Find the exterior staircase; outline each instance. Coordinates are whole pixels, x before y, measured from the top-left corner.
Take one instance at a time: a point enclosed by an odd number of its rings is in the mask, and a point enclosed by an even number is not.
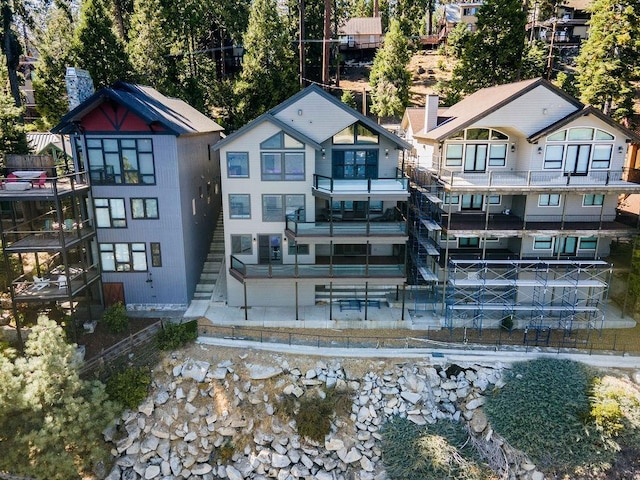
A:
[[[196,287],[193,300],[215,300],[214,295],[218,281],[221,272],[224,273],[224,237],[223,218],[221,213],[218,218],[209,251],[201,273],[199,282]]]

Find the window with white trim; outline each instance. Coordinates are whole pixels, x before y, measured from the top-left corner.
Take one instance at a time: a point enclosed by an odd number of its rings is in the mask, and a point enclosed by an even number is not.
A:
[[[604,203],[604,194],[587,194],[583,195],[583,206],[602,206]]]
[[[253,249],[252,234],[243,234],[239,235],[231,235],[231,254],[238,254],[249,255],[253,253]]]
[[[551,249],[553,245],[553,238],[551,237],[536,237],[535,239],[534,237],[534,242],[533,246],[534,250],[551,250]]]
[[[285,216],[293,216],[297,222],[304,222],[306,217],[305,212],[305,195],[302,194],[298,195],[264,194],[262,197],[262,208],[263,222],[276,222],[285,221]]]
[[[560,205],[560,194],[540,194],[538,198],[538,206],[552,207],[556,207]]]
[[[553,133],[546,138],[545,154],[543,163],[544,169],[564,169],[565,175],[587,175],[590,170],[609,169],[611,161],[615,137],[610,133],[603,130],[591,127],[574,127]]]
[[[488,166],[501,167],[505,167],[508,148],[508,143],[509,137],[505,134],[497,130],[482,128],[470,128],[465,130],[456,132],[447,139],[447,143],[445,149],[445,165],[450,167],[463,166],[463,159],[464,159],[464,172],[485,172]]]
[[[581,237],[579,241],[579,246],[580,250],[595,250],[597,247],[597,237]]]

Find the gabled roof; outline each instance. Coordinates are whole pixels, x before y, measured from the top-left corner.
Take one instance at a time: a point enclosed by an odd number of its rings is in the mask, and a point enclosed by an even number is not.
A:
[[[272,123],[297,140],[303,143],[312,145],[317,150],[322,149],[321,145],[287,124],[274,117],[270,112],[266,112],[234,132],[223,138],[211,147],[213,150],[217,150],[229,143],[233,142],[237,138],[264,122],[268,122]]]
[[[382,25],[380,17],[356,17],[350,19],[342,26],[338,30],[339,35],[382,35]]]
[[[538,141],[542,137],[547,135],[560,129],[572,121],[583,116],[593,115],[611,127],[623,132],[632,143],[640,143],[640,136],[634,132],[613,120],[612,118],[606,115],[599,110],[592,106],[589,105],[565,117],[530,136],[527,140],[531,143]]]
[[[411,126],[411,130],[414,134],[423,132],[424,128],[425,118],[425,107],[409,107],[405,109],[402,121],[402,126],[406,131],[408,126]]]
[[[70,155],[71,151],[70,143],[67,137],[64,137],[64,148],[60,136],[49,132],[27,132],[27,141],[30,147],[35,154],[40,154],[46,151],[50,146],[62,152],[63,151]]]
[[[265,121],[269,121],[277,125],[290,135],[304,143],[311,144],[314,148],[318,149],[322,148],[320,144],[302,133],[295,129],[295,126],[281,121],[276,118],[278,113],[307,96],[313,93],[320,95],[327,101],[349,113],[354,119],[353,123],[360,122],[373,131],[386,138],[400,147],[407,149],[411,149],[412,145],[395,135],[325,91],[317,85],[314,84],[305,88],[275,107],[215,144],[212,148],[217,149],[229,143],[257,125]]]
[[[164,96],[156,90],[150,87],[122,82],[117,82],[113,87],[101,89],[64,116],[59,123],[51,131],[55,133],[68,133],[76,130],[78,122],[86,115],[102,103],[108,101],[116,102],[128,108],[145,121],[148,125],[157,124],[162,126],[169,132],[178,136],[187,134],[213,132],[224,130],[221,126],[182,100]]]
[[[527,80],[481,89],[452,106],[444,114],[447,119],[432,130],[423,134],[414,135],[417,138],[436,141],[442,141],[452,134],[467,127],[519,97],[541,85],[551,90],[563,99],[580,109],[584,106],[577,100],[543,78],[535,78]]]

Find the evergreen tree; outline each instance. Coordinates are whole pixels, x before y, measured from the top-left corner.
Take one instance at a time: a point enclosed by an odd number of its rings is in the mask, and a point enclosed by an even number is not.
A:
[[[477,20],[477,29],[466,43],[461,59],[454,69],[452,81],[453,90],[470,93],[482,88],[512,82],[520,79],[522,74],[522,61],[525,44],[525,28],[527,17],[520,0],[487,0],[478,11]]]
[[[243,40],[245,51],[243,62],[243,69],[235,89],[239,117],[237,127],[253,119],[286,99],[298,90],[298,81],[296,73],[295,57],[290,38],[280,17],[274,0],[255,0],[251,7],[248,27]]]
[[[83,473],[91,472],[98,462],[106,460],[110,454],[104,447],[101,432],[117,413],[116,406],[108,400],[104,387],[101,383],[84,381],[79,378],[78,369],[79,363],[75,357],[75,345],[66,344],[62,328],[52,321],[41,317],[26,342],[25,357],[17,357],[6,351],[0,353],[0,438],[3,444],[3,453],[0,457],[0,471],[47,480],[59,480],[79,479]]]
[[[171,81],[168,62],[175,62],[175,59],[168,57],[171,51],[172,35],[167,26],[160,0],[135,0],[134,7],[134,12],[131,18],[130,27],[131,39],[127,45],[127,49],[136,77],[144,79],[144,83],[161,91],[174,94],[178,92],[171,92]]]
[[[123,43],[114,32],[113,21],[105,7],[104,0],[86,0],[82,5],[79,24],[72,45],[72,54],[77,66],[88,70],[91,75],[96,88],[107,87],[119,80],[127,81],[132,79],[132,69]]]
[[[589,38],[583,42],[577,61],[577,82],[581,100],[602,110],[606,115],[610,115],[628,125],[633,114],[633,104],[635,97],[635,87],[633,83],[640,78],[640,0],[595,0],[589,8],[592,15],[589,25]]]
[[[525,45],[522,61],[522,78],[533,78],[542,76],[545,74],[548,51],[547,45],[541,41],[536,41],[532,43]]]
[[[16,107],[13,97],[8,89],[7,71],[0,71],[0,157],[4,154],[28,154],[30,151],[27,140],[25,128],[22,119],[24,107]]]
[[[391,20],[390,29],[385,38],[383,47],[376,54],[370,75],[370,79],[372,102],[371,111],[380,117],[401,115],[408,104],[410,80],[410,75],[406,67],[410,59],[407,40],[400,28],[400,22],[396,20]]]
[[[49,13],[47,20],[47,27],[40,37],[38,46],[39,56],[33,81],[34,93],[38,111],[45,125],[49,128],[58,123],[59,119],[68,111],[69,107],[66,90],[65,76],[66,68],[70,63],[70,48],[73,37],[73,27],[67,11],[59,8],[54,8]]]
[[[356,101],[355,96],[351,90],[344,90],[341,97],[341,101],[350,107],[354,109],[356,108]]]

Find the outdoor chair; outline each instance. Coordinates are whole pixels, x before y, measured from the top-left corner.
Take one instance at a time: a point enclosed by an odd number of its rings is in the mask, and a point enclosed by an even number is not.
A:
[[[32,288],[33,288],[33,290],[39,291],[49,286],[49,282],[48,280],[34,275],[33,278],[34,284]]]

